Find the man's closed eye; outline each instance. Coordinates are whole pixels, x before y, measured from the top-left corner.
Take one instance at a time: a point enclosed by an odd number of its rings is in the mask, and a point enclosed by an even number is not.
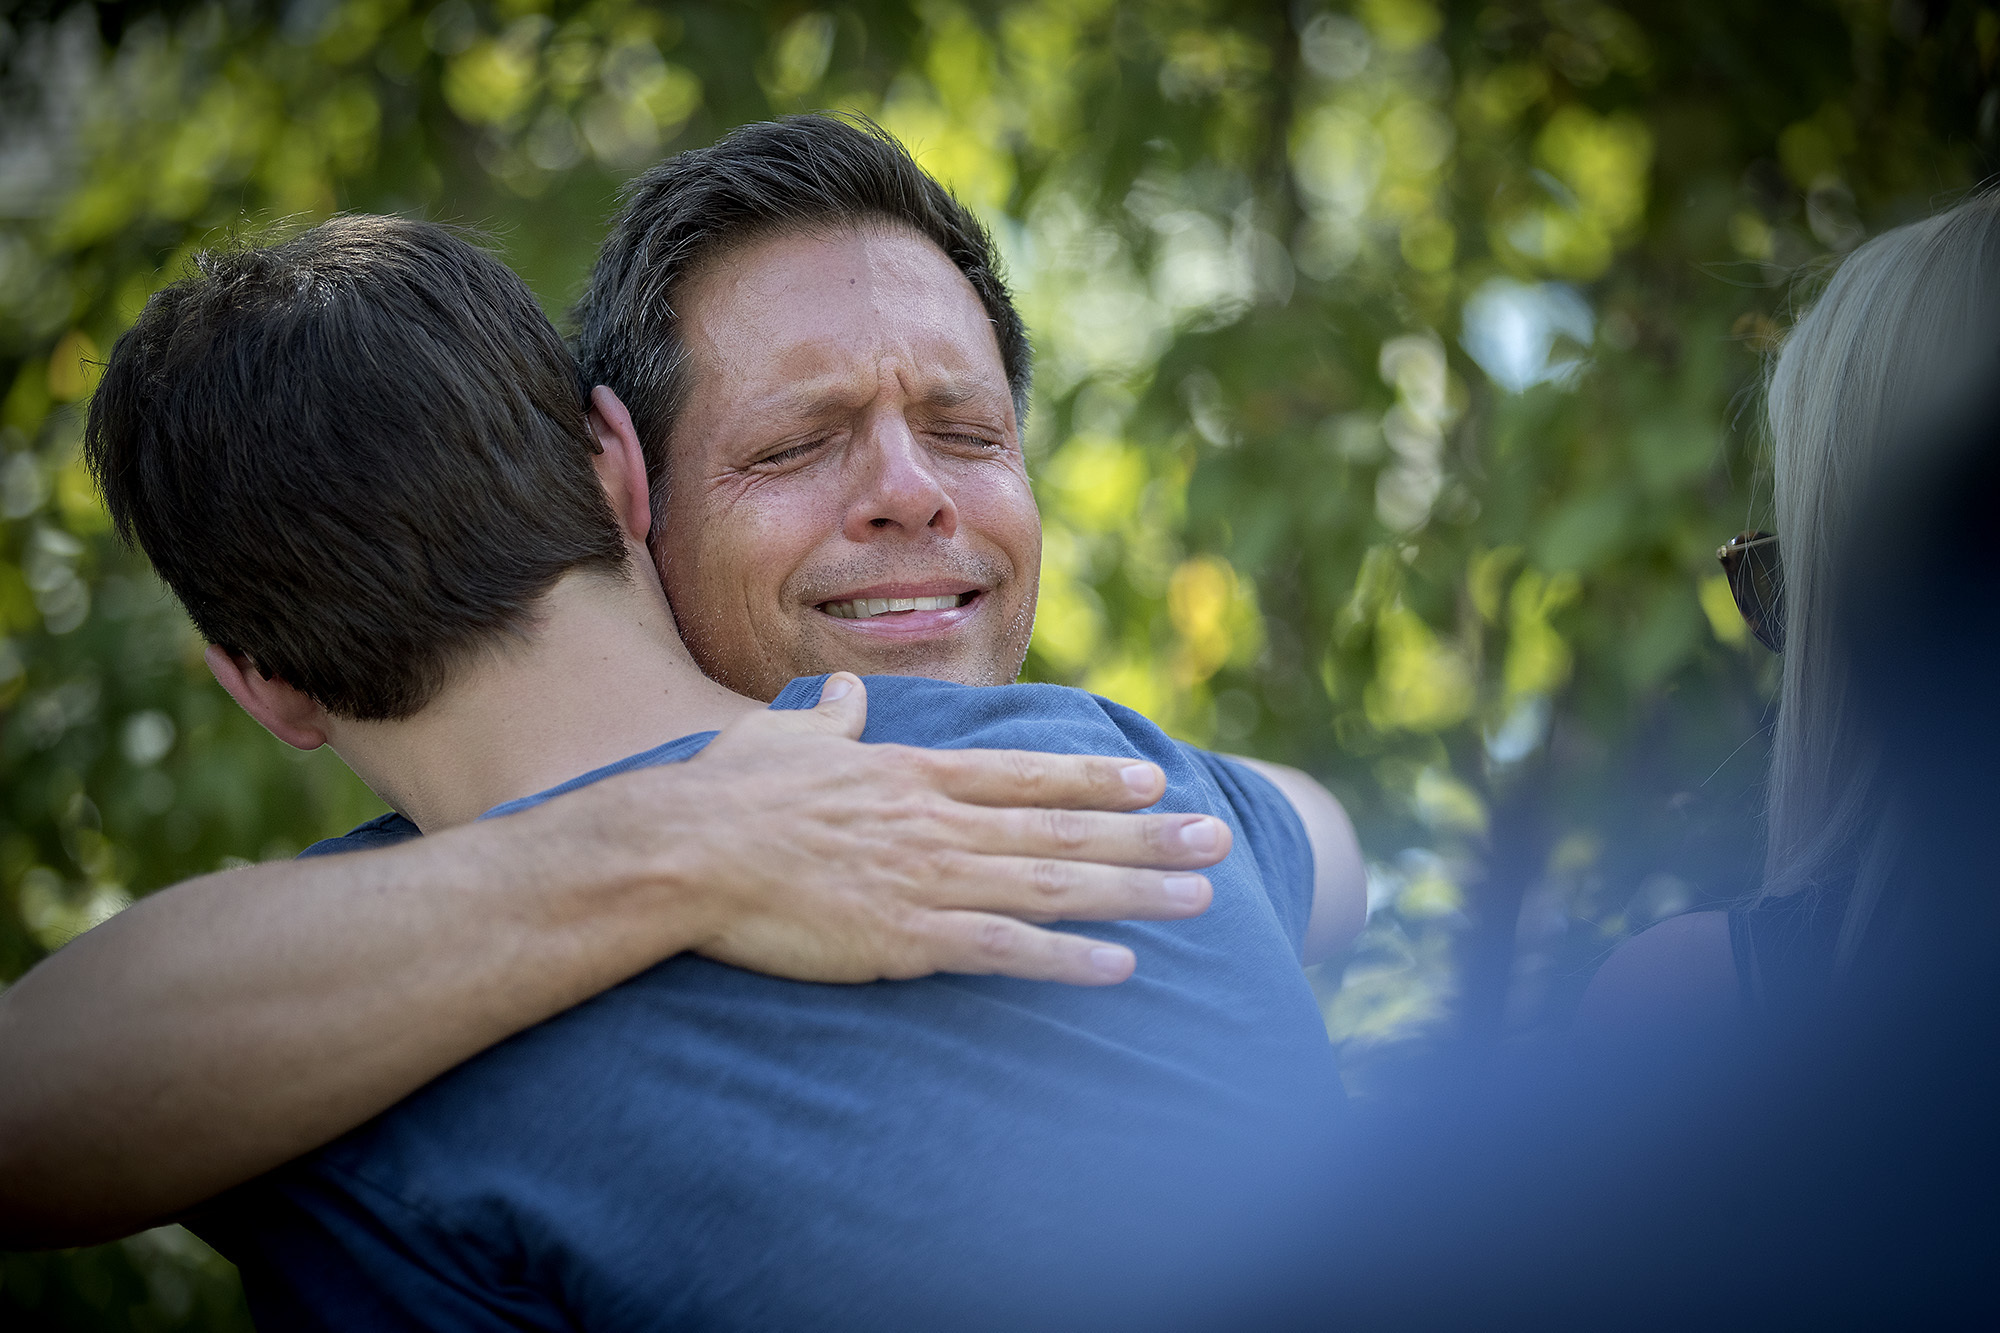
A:
[[[753,467],[780,467],[803,460],[823,447],[827,441],[822,437],[790,446],[757,460]]]

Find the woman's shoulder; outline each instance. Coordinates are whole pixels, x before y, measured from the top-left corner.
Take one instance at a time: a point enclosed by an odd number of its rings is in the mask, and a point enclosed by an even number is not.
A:
[[[1707,1034],[1741,1025],[1744,1015],[1744,993],[1735,955],[1730,911],[1709,910],[1688,913],[1663,920],[1618,946],[1597,970],[1578,1010],[1577,1029],[1587,1037],[1611,1040],[1668,1040]]]
[[[1831,989],[1846,898],[1835,891],[1807,891],[1762,897],[1727,909],[1693,912],[1664,920],[1620,945],[1599,968],[1586,992],[1578,1014],[1578,1028],[1590,1036],[1674,1038],[1743,1027],[1747,1019],[1783,1021],[1815,1012]]]

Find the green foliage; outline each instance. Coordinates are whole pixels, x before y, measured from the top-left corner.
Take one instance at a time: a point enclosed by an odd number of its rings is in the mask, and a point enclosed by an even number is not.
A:
[[[1558,1018],[1594,959],[1650,919],[1750,888],[1772,665],[1742,633],[1711,564],[1716,543],[1767,512],[1752,429],[1759,359],[1785,321],[1799,275],[1969,186],[1992,165],[2000,20],[1984,7],[1862,1],[1617,7],[1591,0],[1237,6],[1201,0],[647,5],[631,0],[330,0],[72,9],[0,29],[0,979],[142,893],[240,857],[283,856],[372,812],[374,799],[327,756],[282,751],[211,686],[185,620],[110,533],[75,453],[96,359],[198,246],[340,209],[410,212],[482,225],[555,311],[578,289],[620,181],[653,159],[746,120],[823,105],[870,112],[995,225],[1037,344],[1040,372],[1028,443],[1047,519],[1046,580],[1030,672],[1114,694],[1195,740],[1300,764],[1326,779],[1353,810],[1373,866],[1377,911],[1360,951],[1319,980],[1352,1077],[1365,1087],[1373,1053],[1450,1024],[1472,1038]],[[93,1252],[4,1261],[0,1305],[46,1327],[240,1327],[226,1269],[172,1230]]]

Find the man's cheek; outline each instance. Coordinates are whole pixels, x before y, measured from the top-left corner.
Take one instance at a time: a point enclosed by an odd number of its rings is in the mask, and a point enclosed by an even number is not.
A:
[[[750,524],[731,532],[715,566],[718,593],[744,622],[741,635],[769,645],[794,639],[809,610],[785,595],[785,584],[793,569],[782,528]]]
[[[1011,550],[1023,545],[1039,546],[1040,532],[1039,512],[1032,493],[1025,480],[1009,472],[995,470],[979,477],[980,484],[961,485],[953,496],[962,521],[991,540]]]

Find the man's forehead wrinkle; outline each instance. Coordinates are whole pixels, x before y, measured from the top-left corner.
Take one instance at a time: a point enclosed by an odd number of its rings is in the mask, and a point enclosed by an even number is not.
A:
[[[762,364],[745,365],[747,375],[734,381],[744,409],[798,414],[829,405],[859,406],[872,399],[892,379],[911,401],[938,408],[953,408],[1006,395],[1003,385],[989,385],[976,373],[966,373],[964,351],[947,341],[913,346],[890,329],[869,348],[856,347],[854,338],[813,331],[788,344],[745,337],[741,340]],[[775,382],[765,388],[753,383],[761,370]],[[703,338],[705,352],[723,352],[716,340]]]

